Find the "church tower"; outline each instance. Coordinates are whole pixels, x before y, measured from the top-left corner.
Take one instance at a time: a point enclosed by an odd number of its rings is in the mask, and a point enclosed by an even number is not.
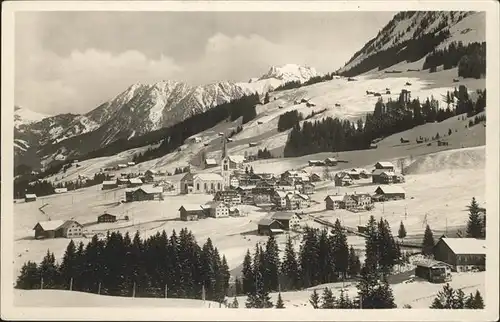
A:
[[[225,136],[222,137],[223,143],[223,147],[221,159],[221,174],[223,178],[224,188],[225,189],[230,187],[231,172],[230,169],[230,161],[228,157],[226,143],[227,145],[227,140]]]

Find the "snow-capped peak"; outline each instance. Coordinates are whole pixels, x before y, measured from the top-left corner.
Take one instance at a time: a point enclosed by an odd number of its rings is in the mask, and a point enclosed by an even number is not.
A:
[[[18,107],[20,106],[15,106],[14,109],[14,126],[17,127],[21,125],[25,125],[37,122],[42,120],[51,116],[46,114],[41,113],[29,110],[29,109]]]
[[[295,81],[305,82],[306,81],[313,77],[318,76],[317,72],[314,68],[310,67],[301,66],[294,64],[287,64],[280,66],[271,66],[267,73],[260,77],[259,80],[270,79],[272,78],[281,80],[286,82]]]

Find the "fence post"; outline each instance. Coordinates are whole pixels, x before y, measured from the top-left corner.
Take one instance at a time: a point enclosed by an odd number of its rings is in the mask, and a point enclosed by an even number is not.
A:
[[[99,282],[98,287],[98,293],[100,296],[101,286],[101,282]]]
[[[72,291],[73,282],[73,278],[71,276],[70,283],[70,289],[68,290]]]

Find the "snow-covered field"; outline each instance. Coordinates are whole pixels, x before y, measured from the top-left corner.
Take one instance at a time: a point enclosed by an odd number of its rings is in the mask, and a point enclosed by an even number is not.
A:
[[[24,306],[35,307],[64,307],[68,308],[73,307],[161,307],[174,308],[178,307],[189,308],[219,308],[219,304],[215,302],[190,299],[177,299],[171,298],[167,299],[159,298],[139,298],[123,297],[100,295],[89,293],[72,291],[56,290],[16,290],[14,292],[14,305],[22,307]]]

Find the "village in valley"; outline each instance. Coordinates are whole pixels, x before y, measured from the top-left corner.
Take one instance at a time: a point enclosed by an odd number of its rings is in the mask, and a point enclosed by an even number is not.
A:
[[[19,175],[14,198],[14,266],[16,301],[25,304],[38,296],[34,290],[50,291],[55,301],[64,301],[57,290],[79,291],[83,304],[86,296],[108,295],[136,300],[141,305],[163,306],[165,302],[145,301],[150,298],[184,299],[186,307],[247,308],[450,308],[446,294],[462,298],[456,308],[484,308],[486,273],[486,216],[485,171],[486,93],[483,78],[456,77],[457,67],[430,72],[413,68],[424,61],[423,56],[417,61],[400,63],[365,76],[341,71],[314,82],[288,82],[257,96],[258,102],[252,106],[255,116],[227,117],[211,126],[181,133],[173,130],[159,141],[108,153],[66,157],[61,148],[51,156],[55,163]],[[389,113],[408,113],[390,125]],[[464,15],[465,22],[479,17]],[[175,134],[183,138],[173,144]]]

